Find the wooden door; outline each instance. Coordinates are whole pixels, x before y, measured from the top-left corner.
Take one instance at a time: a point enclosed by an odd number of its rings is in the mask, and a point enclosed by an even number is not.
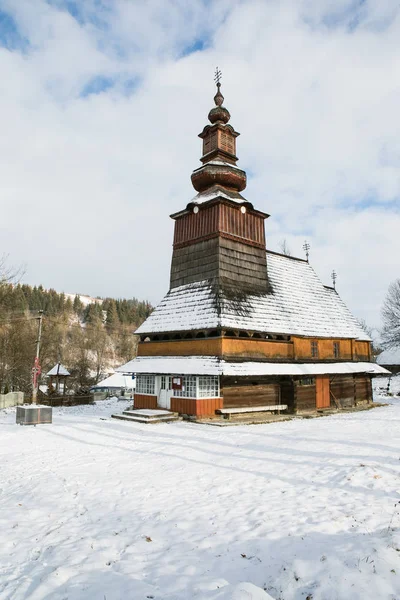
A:
[[[319,409],[330,408],[330,383],[328,375],[322,375],[316,377],[316,408]]]
[[[158,400],[158,406],[161,408],[170,409],[171,393],[170,376],[161,376],[161,381]]]

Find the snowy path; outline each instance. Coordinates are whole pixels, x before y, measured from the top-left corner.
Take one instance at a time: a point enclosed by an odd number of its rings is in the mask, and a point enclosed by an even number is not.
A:
[[[0,411],[0,533],[0,600],[191,600],[226,600],[238,597],[233,591],[237,583],[247,581],[265,589],[275,600],[400,600],[400,504],[400,462],[400,399],[392,399],[392,405],[366,412],[256,426],[220,428],[184,423],[145,425],[114,421],[107,417],[115,410],[122,410],[127,404],[109,401],[97,406],[54,410],[53,425],[33,427],[16,427],[14,410]]]

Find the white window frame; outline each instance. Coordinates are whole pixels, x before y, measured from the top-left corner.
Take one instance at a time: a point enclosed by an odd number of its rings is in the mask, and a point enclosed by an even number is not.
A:
[[[139,395],[149,395],[156,396],[156,376],[151,374],[136,374],[136,386],[135,393]],[[139,384],[144,384],[142,388],[147,390],[145,391],[141,391],[141,385]],[[151,390],[153,391],[148,391]]]
[[[201,399],[204,398],[216,398],[220,397],[220,393],[219,376],[197,376],[197,398]]]
[[[182,390],[172,390],[173,397],[193,398],[196,399],[197,397],[197,377],[193,375],[186,375],[184,376],[178,376],[182,378]],[[190,389],[190,394],[189,392]]]
[[[172,393],[173,397],[198,399],[211,398],[220,398],[220,385],[219,376],[215,376],[201,375],[202,376],[188,375],[185,376],[181,375],[178,377],[182,377],[183,389],[181,390],[173,390]]]

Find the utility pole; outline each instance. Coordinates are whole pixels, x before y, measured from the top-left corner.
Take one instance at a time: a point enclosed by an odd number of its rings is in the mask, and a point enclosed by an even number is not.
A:
[[[33,376],[33,382],[32,401],[33,405],[37,403],[38,386],[39,377],[41,370],[39,360],[40,347],[42,330],[43,310],[40,310],[38,320],[38,334],[36,346],[36,353],[35,357],[34,366],[32,370]]]

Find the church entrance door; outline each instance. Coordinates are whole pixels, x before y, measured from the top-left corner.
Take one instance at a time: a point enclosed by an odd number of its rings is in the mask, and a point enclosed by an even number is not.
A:
[[[161,376],[161,381],[159,394],[158,401],[158,405],[160,408],[164,408],[169,410],[171,405],[171,398],[172,392],[171,387],[171,376]]]
[[[329,376],[325,375],[316,377],[316,409],[330,408],[330,383]]]

